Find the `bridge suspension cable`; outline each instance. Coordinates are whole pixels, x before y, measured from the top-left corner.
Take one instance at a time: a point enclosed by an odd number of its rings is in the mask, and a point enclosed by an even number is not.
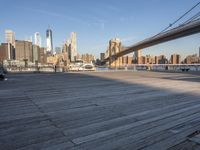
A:
[[[120,57],[127,54],[137,50],[145,48],[169,41],[183,37],[198,33],[200,33],[200,11],[195,14],[195,15],[191,17],[183,23],[177,27],[173,28],[169,30],[168,29],[178,22],[180,20],[195,8],[199,5],[200,5],[200,1],[189,10],[180,17],[161,32],[151,37],[137,43],[128,47],[125,47],[123,50],[118,53],[108,57],[104,59],[105,62],[109,60],[110,58],[115,57]]]
[[[200,19],[200,11],[193,16],[184,22],[183,24],[187,24],[195,20],[196,20]]]
[[[164,29],[159,34],[164,32],[173,26],[174,24],[176,24],[177,22],[180,21],[182,18],[184,18],[187,14],[189,14],[193,9],[195,9],[197,6],[200,5],[200,1],[196,4],[176,20],[174,22],[169,24],[169,26],[168,26]],[[200,15],[198,13],[196,15]],[[194,16],[192,18],[195,19],[193,18]],[[192,20],[190,22],[192,21]],[[200,12],[199,13],[200,13]],[[199,16],[198,16],[199,17]],[[195,18],[196,18],[196,17]],[[190,18],[191,19],[191,18]],[[186,22],[187,22],[187,21]]]

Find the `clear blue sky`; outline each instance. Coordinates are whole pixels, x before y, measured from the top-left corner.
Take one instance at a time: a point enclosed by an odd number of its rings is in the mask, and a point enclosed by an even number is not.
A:
[[[4,29],[12,29],[16,34],[16,39],[23,39],[34,34],[34,32],[41,32],[43,46],[45,46],[45,33],[49,24],[53,31],[53,38],[54,46],[60,46],[64,39],[69,38],[70,33],[73,31],[77,33],[78,52],[83,53],[87,52],[92,53],[98,56],[100,52],[104,52],[108,45],[108,41],[112,38],[119,37],[124,45],[128,46],[153,35],[159,32],[179,17],[200,0],[0,0],[1,7],[0,14],[0,42],[4,42]],[[168,56],[173,52],[180,53],[183,55],[197,53],[200,46],[200,33],[192,36],[169,42],[143,50],[143,54],[150,54],[155,55],[164,54]],[[198,6],[186,19],[190,17],[200,10]]]

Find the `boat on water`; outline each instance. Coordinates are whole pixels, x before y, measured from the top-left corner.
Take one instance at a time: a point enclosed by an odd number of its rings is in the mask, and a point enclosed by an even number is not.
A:
[[[69,71],[78,71],[80,67],[80,65],[74,64],[70,64],[69,67]]]
[[[95,71],[96,69],[96,67],[92,64],[84,64],[80,66],[79,71]]]
[[[69,71],[95,71],[96,69],[96,67],[91,63],[73,63],[75,64],[70,64],[69,67]]]

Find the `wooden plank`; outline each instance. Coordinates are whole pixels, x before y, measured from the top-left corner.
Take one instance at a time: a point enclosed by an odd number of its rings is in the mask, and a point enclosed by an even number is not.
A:
[[[165,113],[171,112],[175,110],[179,110],[183,108],[185,108],[198,103],[194,103],[184,102],[182,103],[173,105],[162,108],[152,109],[154,110],[149,110],[133,114],[116,118],[104,121],[91,124],[82,127],[71,129],[64,128],[64,133],[73,139],[78,137],[82,137],[93,134],[99,132],[111,129],[128,124],[133,123],[137,121],[142,120],[149,118],[156,117],[154,116],[159,116]],[[181,113],[182,115],[179,117],[183,117],[185,115]],[[186,115],[188,115],[191,110],[189,111],[188,111]],[[192,111],[193,113],[193,110]]]
[[[200,104],[199,93],[200,83],[192,81],[198,80],[196,76],[186,74],[168,73],[136,72],[118,72],[98,73],[88,72],[90,73],[58,74],[23,74],[9,75],[8,82],[2,82],[0,86],[0,149],[60,149],[120,149],[125,149],[144,148],[145,142],[147,147],[164,144],[163,148],[171,148],[183,141],[188,133],[198,128],[198,120]],[[171,142],[170,136],[178,139]],[[184,129],[181,135],[180,132]]]
[[[188,138],[186,137],[200,128],[200,120],[198,117],[198,122],[196,123],[191,123],[189,127],[184,128],[184,130],[183,130],[177,134],[177,133],[161,141],[157,142],[154,144],[147,146],[149,147],[142,148],[145,150],[153,150],[158,149],[163,150],[167,149],[184,141]],[[195,121],[195,120],[196,119],[192,120]]]
[[[54,138],[58,138],[63,136],[62,132],[61,132],[53,126],[47,126],[49,127],[44,127],[35,129],[31,129],[27,131],[17,133],[8,135],[1,137],[0,138],[0,143],[1,141],[0,148],[0,149],[4,149],[6,147],[14,149],[18,148],[32,144],[40,142],[49,140]]]
[[[42,142],[42,141],[39,143],[30,144],[30,145],[20,148],[16,149],[19,150],[38,150],[40,149],[45,150],[45,149],[49,150],[53,149],[51,150],[57,150],[66,149],[74,146],[75,145],[71,142],[65,137],[59,137],[57,138],[52,139]]]
[[[195,120],[193,119],[200,115],[198,114],[187,117],[171,122],[167,124],[165,122],[165,124],[150,128],[151,129],[147,129],[143,128],[143,131],[137,131],[137,129],[133,129],[131,132],[129,129],[129,135],[121,133],[123,134],[120,136],[117,134],[116,134],[112,137],[108,136],[97,140],[81,144],[78,148],[91,149],[95,147],[95,150],[99,150],[104,149],[104,150],[117,149],[117,148],[121,149],[123,148],[122,146],[130,145],[133,149],[133,147],[136,148],[138,147],[134,147],[134,142],[137,142],[141,140],[143,141],[144,138],[150,136],[155,133],[163,131],[171,128],[177,125],[179,125],[185,122]],[[137,133],[134,133],[135,132]],[[126,150],[126,147],[125,148]]]
[[[96,133],[96,134],[89,135],[84,137],[77,138],[72,140],[74,143],[79,144],[90,141],[100,138],[102,138],[112,134],[116,134],[120,132],[122,132],[128,130],[137,126],[141,126],[143,124],[148,124],[148,123],[163,119],[174,115],[177,114],[182,113],[186,111],[195,109],[196,108],[200,107],[200,105],[195,105],[197,106],[193,106],[189,108],[186,108],[169,113],[168,113],[164,115],[148,119],[144,120],[138,121],[134,123],[126,125],[112,129]],[[184,120],[183,119],[180,119],[180,122],[178,122],[179,124],[182,120],[185,121],[187,121],[186,118],[192,119],[190,118],[191,116],[188,117],[184,118]],[[196,116],[200,114],[198,114],[193,115]],[[170,128],[170,125],[169,126]]]
[[[52,123],[48,120],[43,120],[41,121],[33,122],[24,124],[20,126],[19,125],[17,126],[12,126],[14,127],[0,129],[0,137],[5,137],[3,136],[14,134],[16,133],[28,131],[28,130],[40,128],[50,126],[51,124]]]
[[[167,139],[172,139],[176,141],[178,143],[182,141],[178,141],[178,139],[174,137],[175,134],[178,138],[179,136],[179,135],[184,133],[185,132],[184,136],[184,140],[186,140],[188,135],[190,134],[200,127],[200,119],[198,118],[195,119],[191,120],[175,126],[170,129],[165,130],[158,132],[156,132],[149,136],[143,138],[137,141],[135,141],[129,144],[122,146],[124,147],[119,147],[119,149],[131,149],[135,147],[137,147],[139,149],[149,149],[151,146],[152,145],[159,143],[166,140]],[[178,130],[175,132],[171,131],[176,128]],[[162,146],[166,149],[168,148],[163,144]],[[170,143],[173,145],[177,145],[176,144],[172,144],[173,142]],[[160,149],[162,149],[161,147]]]
[[[166,150],[184,150],[182,149],[189,150],[199,150],[200,149],[200,145],[197,144],[187,140],[186,141],[179,143],[179,144],[172,147]]]
[[[189,140],[198,144],[200,144],[200,134],[197,135],[190,138],[189,139]],[[199,130],[198,129],[198,131],[199,131]]]

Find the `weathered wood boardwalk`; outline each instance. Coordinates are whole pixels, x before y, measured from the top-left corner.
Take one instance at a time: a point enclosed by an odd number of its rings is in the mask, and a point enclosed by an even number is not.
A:
[[[14,74],[8,75],[8,80],[0,83],[0,150],[65,150],[113,150],[111,149],[120,150],[183,150],[200,150],[200,74],[166,73],[144,72],[91,72],[89,73],[43,74]]]

